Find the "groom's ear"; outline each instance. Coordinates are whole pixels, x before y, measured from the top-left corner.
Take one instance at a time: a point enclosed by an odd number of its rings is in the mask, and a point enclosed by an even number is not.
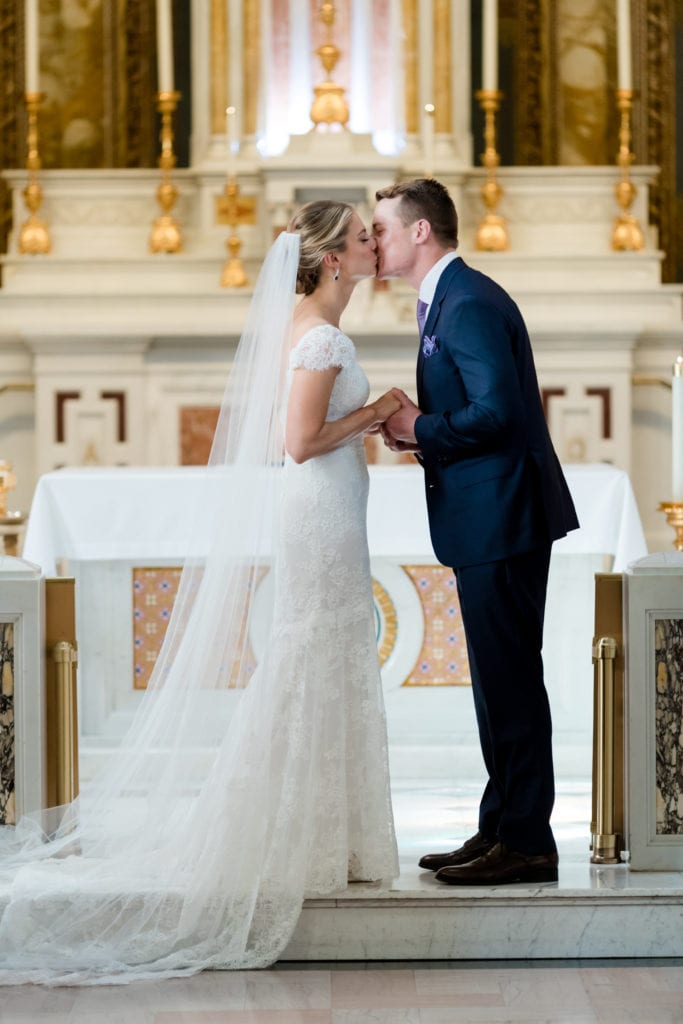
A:
[[[414,222],[414,239],[416,244],[423,244],[431,237],[432,231],[431,225],[429,221],[423,218],[421,218]]]

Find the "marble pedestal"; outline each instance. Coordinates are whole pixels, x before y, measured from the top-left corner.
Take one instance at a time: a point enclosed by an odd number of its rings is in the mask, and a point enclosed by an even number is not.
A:
[[[44,807],[46,790],[44,664],[44,583],[40,567],[21,559],[0,555],[0,825],[13,825],[21,815]]]
[[[653,554],[635,562],[625,575],[626,640],[627,758],[626,824],[632,868],[646,870],[683,870],[683,552]]]

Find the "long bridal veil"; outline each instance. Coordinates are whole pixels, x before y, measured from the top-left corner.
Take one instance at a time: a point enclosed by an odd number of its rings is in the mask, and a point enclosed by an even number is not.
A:
[[[16,829],[0,829],[0,983],[90,984],[179,975],[211,967],[257,967],[274,961],[287,943],[300,913],[305,881],[305,817],[291,811],[307,789],[306,735],[290,743],[298,712],[282,691],[277,653],[267,648],[252,676],[249,642],[255,585],[274,557],[282,458],[286,367],[299,249],[299,236],[283,232],[275,242],[262,268],[223,400],[194,535],[205,549],[187,559],[166,639],[139,712],[121,746],[98,777],[70,807],[61,810],[58,828],[39,816],[22,819]],[[259,622],[266,630],[273,608],[260,588]]]

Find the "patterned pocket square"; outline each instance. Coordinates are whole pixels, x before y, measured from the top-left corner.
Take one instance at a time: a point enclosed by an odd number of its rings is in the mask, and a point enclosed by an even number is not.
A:
[[[422,348],[423,354],[427,359],[439,351],[439,343],[438,338],[435,336],[424,336],[422,343]]]

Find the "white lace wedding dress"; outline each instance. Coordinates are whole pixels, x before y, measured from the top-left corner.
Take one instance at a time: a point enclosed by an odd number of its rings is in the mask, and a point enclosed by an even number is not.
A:
[[[182,975],[208,968],[263,967],[279,958],[294,931],[305,895],[324,895],[346,888],[347,879],[391,879],[399,873],[389,785],[386,728],[376,646],[366,523],[368,480],[362,437],[326,454],[298,466],[287,456],[280,478],[279,534],[275,543],[273,616],[265,653],[226,726],[218,713],[226,692],[184,693],[187,673],[205,672],[208,680],[224,655],[224,636],[201,637],[203,589],[199,591],[187,629],[194,632],[189,655],[180,642],[162,686],[147,699],[166,703],[189,738],[166,757],[165,736],[157,741],[147,720],[127,738],[117,764],[121,782],[90,808],[87,791],[72,815],[79,825],[77,846],[61,839],[57,854],[40,833],[0,842],[0,983],[97,984]],[[349,338],[330,325],[306,333],[290,353],[290,369],[338,367],[327,418],[336,419],[365,403],[370,389]],[[151,752],[129,777],[126,752],[141,743]],[[220,580],[207,582],[208,568],[201,583],[212,601],[221,591]],[[200,730],[195,724],[206,703]]]
[[[343,887],[349,879],[375,879],[396,877],[398,868],[389,785],[386,729],[378,661],[366,521],[369,481],[362,436],[329,453],[297,465],[287,456],[280,545],[279,593],[276,597],[276,626],[286,665],[304,664],[303,672],[290,674],[291,685],[302,701],[302,720],[314,723],[316,763],[311,799],[312,843],[307,872],[307,891],[320,892]],[[333,366],[341,367],[331,394],[327,420],[336,420],[365,404],[370,388],[350,339],[337,328],[327,325],[312,329],[300,339],[290,355],[290,367],[320,370]]]

